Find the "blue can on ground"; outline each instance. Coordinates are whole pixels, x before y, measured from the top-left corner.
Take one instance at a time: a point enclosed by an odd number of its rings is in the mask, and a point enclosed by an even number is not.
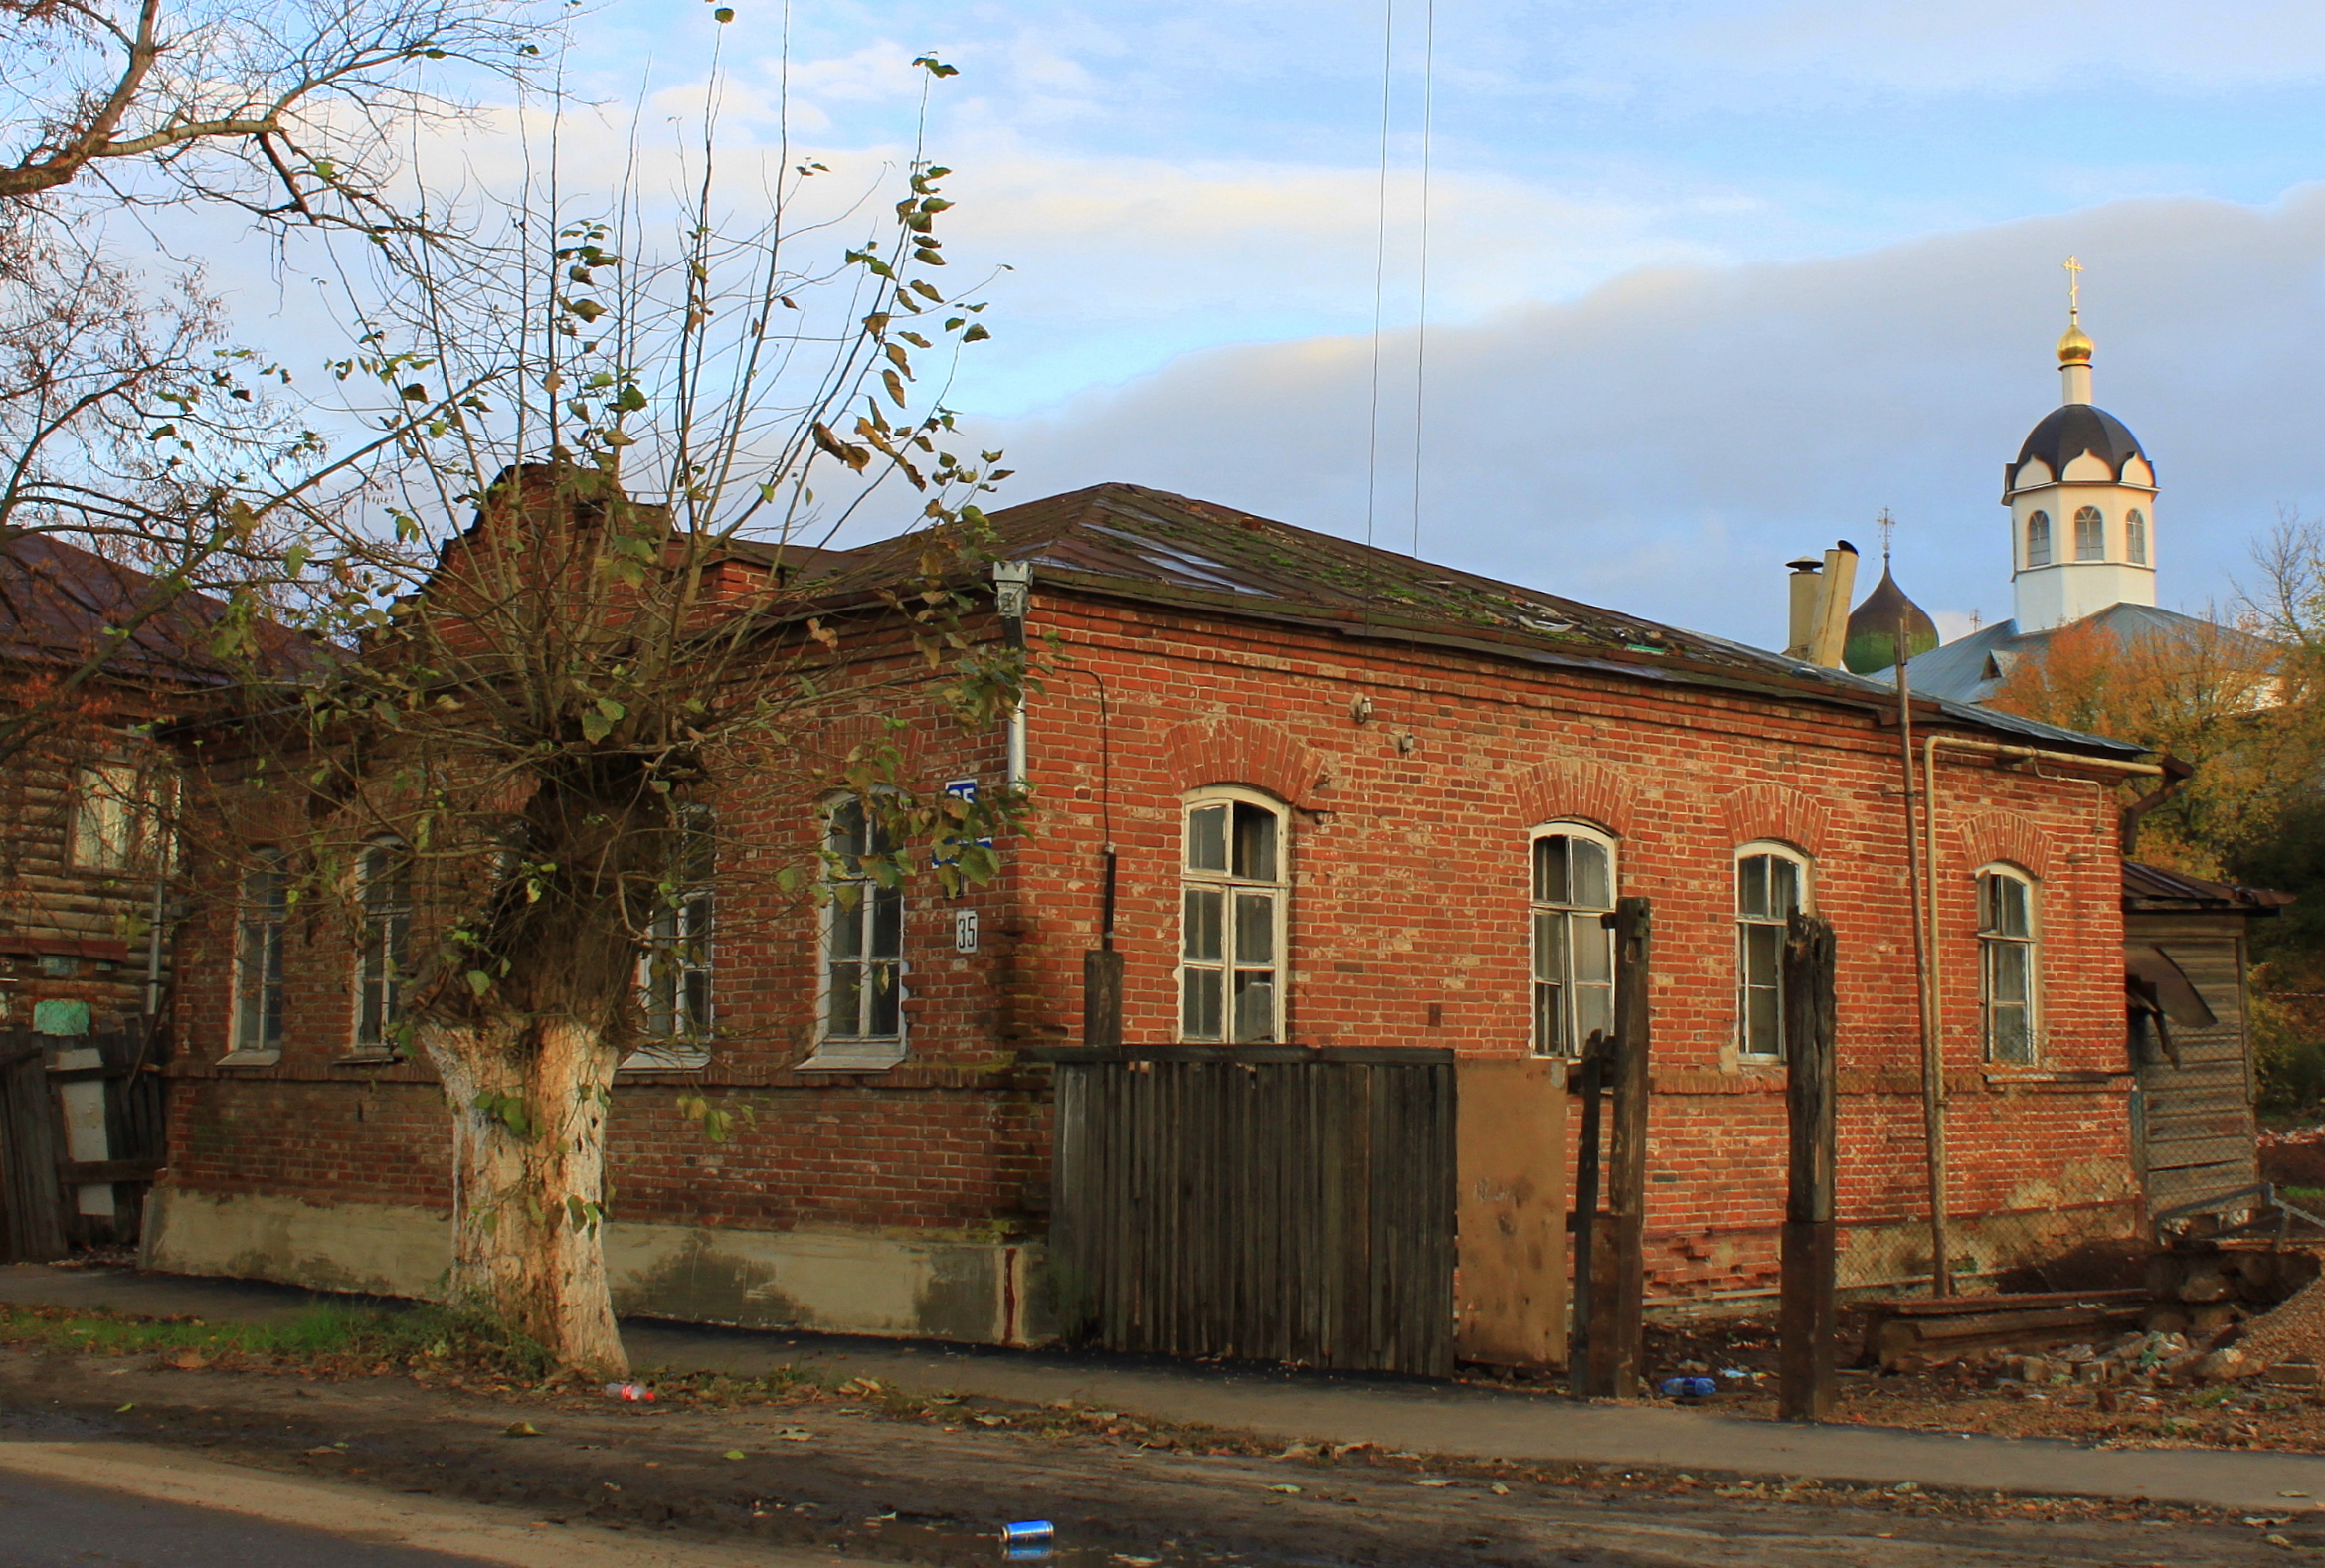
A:
[[[1002,1528],[1002,1541],[1009,1546],[1047,1546],[1054,1539],[1054,1525],[1048,1520],[1029,1520],[1004,1524]]]

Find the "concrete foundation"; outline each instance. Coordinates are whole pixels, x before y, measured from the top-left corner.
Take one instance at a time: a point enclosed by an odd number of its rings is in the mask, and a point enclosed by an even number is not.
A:
[[[626,1315],[771,1329],[787,1328],[1019,1345],[1041,1343],[1054,1336],[1046,1307],[1045,1252],[1041,1244],[909,1239],[865,1233],[740,1230],[643,1223],[609,1223],[605,1238],[616,1308]],[[281,1195],[216,1194],[160,1187],[151,1194],[145,1213],[144,1267],[162,1272],[267,1280],[326,1290],[437,1300],[444,1293],[450,1249],[449,1218],[440,1211],[413,1206],[357,1203],[313,1204]]]

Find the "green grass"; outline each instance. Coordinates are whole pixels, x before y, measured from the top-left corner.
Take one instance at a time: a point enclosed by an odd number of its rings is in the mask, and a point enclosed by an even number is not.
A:
[[[133,1317],[105,1310],[15,1305],[0,1307],[0,1343],[113,1356],[193,1350],[211,1359],[231,1355],[289,1361],[361,1360],[479,1373],[507,1381],[538,1382],[555,1367],[549,1352],[482,1314],[429,1306],[400,1310],[346,1307],[321,1303],[280,1323],[220,1323],[192,1317],[156,1318]]]

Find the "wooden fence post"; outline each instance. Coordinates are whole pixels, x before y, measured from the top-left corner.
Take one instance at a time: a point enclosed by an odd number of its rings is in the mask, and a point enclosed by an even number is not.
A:
[[[1813,916],[1795,913],[1790,920],[1782,965],[1783,1036],[1786,1051],[1789,1141],[1787,1209],[1782,1242],[1778,1417],[1784,1420],[1823,1421],[1830,1415],[1836,1396],[1835,1343],[1837,1337],[1835,1189],[1836,1171],[1836,954],[1832,928]]]
[[[1569,1387],[1576,1396],[1589,1397],[1601,1393],[1593,1376],[1593,1319],[1598,1282],[1603,1276],[1597,1246],[1601,1175],[1602,1105],[1609,1041],[1604,1034],[1594,1031],[1585,1044],[1576,1071],[1581,1107],[1576,1161],[1576,1187],[1570,1227],[1572,1247],[1571,1331],[1569,1345]]]
[[[1619,1400],[1639,1397],[1643,1362],[1644,1234],[1650,1071],[1651,902],[1644,897],[1619,899],[1614,916],[1615,946],[1614,1051],[1612,1065],[1613,1125],[1607,1163],[1609,1236],[1605,1264],[1605,1288],[1592,1320],[1594,1392]]]

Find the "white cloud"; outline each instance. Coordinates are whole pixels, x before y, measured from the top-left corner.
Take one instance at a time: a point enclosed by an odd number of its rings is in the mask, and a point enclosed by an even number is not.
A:
[[[1999,475],[2029,427],[2058,400],[2051,347],[2062,322],[2058,261],[2071,250],[2086,261],[2086,322],[2098,342],[2098,398],[2143,436],[2164,480],[2156,521],[2166,603],[2197,605],[2222,596],[2279,504],[2325,501],[2313,344],[2325,338],[2325,191],[2305,190],[2270,212],[2195,200],[2122,203],[1809,263],[1644,269],[1567,306],[1526,306],[1431,335],[1421,526],[1424,555],[1642,613],[1761,642],[1781,633],[1783,560],[1842,535],[1872,549],[1876,514],[1895,509],[1899,581],[1927,606],[2009,614]],[[1344,336],[1207,351],[1048,419],[982,423],[976,434],[1009,448],[1018,499],[1114,478],[1172,488],[1346,536],[1364,534],[1371,349],[1366,337]],[[1389,341],[1373,537],[1401,549],[1411,530],[1411,338]]]

